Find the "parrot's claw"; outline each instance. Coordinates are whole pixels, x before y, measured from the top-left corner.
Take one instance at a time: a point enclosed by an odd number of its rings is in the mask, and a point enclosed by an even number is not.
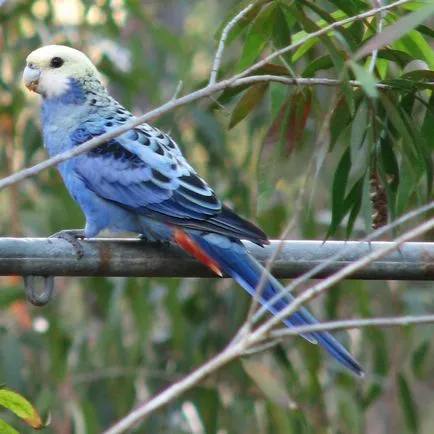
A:
[[[79,240],[85,238],[84,230],[80,229],[71,229],[69,230],[63,230],[53,234],[48,238],[57,238],[62,239],[66,241],[71,244],[74,249],[79,260],[84,256],[84,252]]]

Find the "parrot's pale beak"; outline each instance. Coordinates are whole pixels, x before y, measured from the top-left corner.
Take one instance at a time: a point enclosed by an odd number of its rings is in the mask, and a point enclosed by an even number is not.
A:
[[[39,79],[40,77],[41,71],[33,65],[31,64],[27,64],[24,70],[23,75],[23,80],[25,85],[30,91],[37,92],[37,88]]]

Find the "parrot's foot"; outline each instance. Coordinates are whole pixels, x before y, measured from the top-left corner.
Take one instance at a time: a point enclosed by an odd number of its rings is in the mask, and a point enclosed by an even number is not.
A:
[[[84,229],[71,229],[69,230],[63,230],[53,234],[48,238],[59,238],[64,240],[71,244],[74,249],[76,254],[79,260],[84,254],[83,249],[78,240],[85,238]]]

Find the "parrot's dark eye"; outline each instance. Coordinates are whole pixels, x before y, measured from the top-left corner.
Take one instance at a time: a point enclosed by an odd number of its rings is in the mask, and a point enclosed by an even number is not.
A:
[[[62,58],[58,57],[53,57],[50,62],[50,66],[54,68],[59,68],[64,64],[64,60]]]

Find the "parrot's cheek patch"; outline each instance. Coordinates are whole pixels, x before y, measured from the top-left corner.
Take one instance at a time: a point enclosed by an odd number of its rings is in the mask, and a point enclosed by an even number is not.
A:
[[[223,274],[218,265],[216,261],[212,258],[183,230],[178,228],[174,228],[173,233],[173,238],[175,242],[187,252],[193,256],[200,262],[206,266],[219,276],[223,278]]]
[[[46,97],[51,98],[59,97],[65,93],[70,89],[70,82],[68,77],[62,75],[48,74],[43,74],[39,80],[37,85],[38,89],[37,91],[42,94]]]

